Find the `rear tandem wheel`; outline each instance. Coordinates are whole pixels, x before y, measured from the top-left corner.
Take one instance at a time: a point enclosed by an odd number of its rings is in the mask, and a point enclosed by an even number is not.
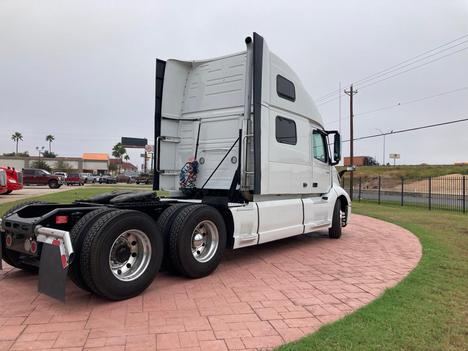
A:
[[[200,278],[208,275],[216,269],[220,262],[226,245],[227,235],[226,225],[222,216],[216,208],[207,205],[199,204],[195,204],[184,208],[176,215],[171,227],[169,238],[169,254],[173,268],[183,275],[192,278]]]
[[[145,213],[132,210],[116,210],[105,214],[98,218],[87,233],[82,243],[80,262],[81,276],[88,287],[96,294],[111,300],[123,300],[137,295],[147,288],[151,283],[160,269],[163,252],[163,240],[161,234],[156,229],[154,220]]]
[[[82,277],[81,272],[80,262],[81,252],[83,241],[87,233],[91,228],[98,218],[110,212],[116,210],[108,207],[104,207],[88,213],[79,220],[73,227],[70,233],[70,236],[75,254],[73,261],[69,268],[68,274],[71,280],[80,288],[91,292],[91,289],[87,285]]]

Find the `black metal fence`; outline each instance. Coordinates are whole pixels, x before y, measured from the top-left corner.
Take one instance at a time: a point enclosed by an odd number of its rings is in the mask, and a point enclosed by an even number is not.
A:
[[[468,208],[468,177],[464,176],[449,176],[418,178],[403,178],[385,177],[354,177],[353,192],[353,201],[374,201],[379,204],[382,203],[391,203],[398,204],[402,206],[415,206],[424,207],[430,210],[435,209],[440,209],[456,211],[466,213]],[[347,174],[342,179],[342,185],[350,194],[350,186],[349,175]]]

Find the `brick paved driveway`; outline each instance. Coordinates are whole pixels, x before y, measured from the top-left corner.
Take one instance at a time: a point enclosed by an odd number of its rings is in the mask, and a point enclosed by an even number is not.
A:
[[[44,349],[83,350],[166,350],[173,349],[196,350],[230,350],[271,348],[317,330],[321,325],[338,319],[372,300],[387,288],[393,286],[411,271],[420,259],[421,249],[419,242],[412,234],[397,226],[363,216],[354,215],[341,240],[329,240],[324,233],[306,235],[260,246],[230,252],[215,273],[203,279],[193,280],[161,274],[142,296],[122,302],[108,302],[81,291],[70,283],[67,304],[59,303],[36,293],[37,278],[17,270],[7,269],[0,274],[0,350],[39,350]]]

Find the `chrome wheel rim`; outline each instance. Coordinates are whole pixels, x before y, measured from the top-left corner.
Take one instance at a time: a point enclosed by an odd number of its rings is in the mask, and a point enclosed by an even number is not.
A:
[[[132,281],[138,279],[146,270],[150,262],[152,249],[150,239],[143,231],[132,229],[122,233],[117,237],[112,245],[109,255],[109,267],[115,277],[122,281]]]
[[[340,227],[343,227],[343,223],[346,217],[346,213],[344,211],[340,210],[339,223],[340,221]]]
[[[216,253],[218,248],[219,242],[219,235],[217,227],[212,221],[208,220],[204,220],[199,223],[195,228],[192,234],[191,239],[191,246],[192,254],[196,261],[203,263],[211,260]]]

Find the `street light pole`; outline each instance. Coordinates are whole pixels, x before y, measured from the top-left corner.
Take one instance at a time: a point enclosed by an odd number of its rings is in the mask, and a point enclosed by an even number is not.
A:
[[[383,161],[382,165],[385,166],[385,154],[386,142],[385,137],[386,139],[386,133],[384,133],[381,129],[377,128],[374,128],[378,131],[383,135]]]

